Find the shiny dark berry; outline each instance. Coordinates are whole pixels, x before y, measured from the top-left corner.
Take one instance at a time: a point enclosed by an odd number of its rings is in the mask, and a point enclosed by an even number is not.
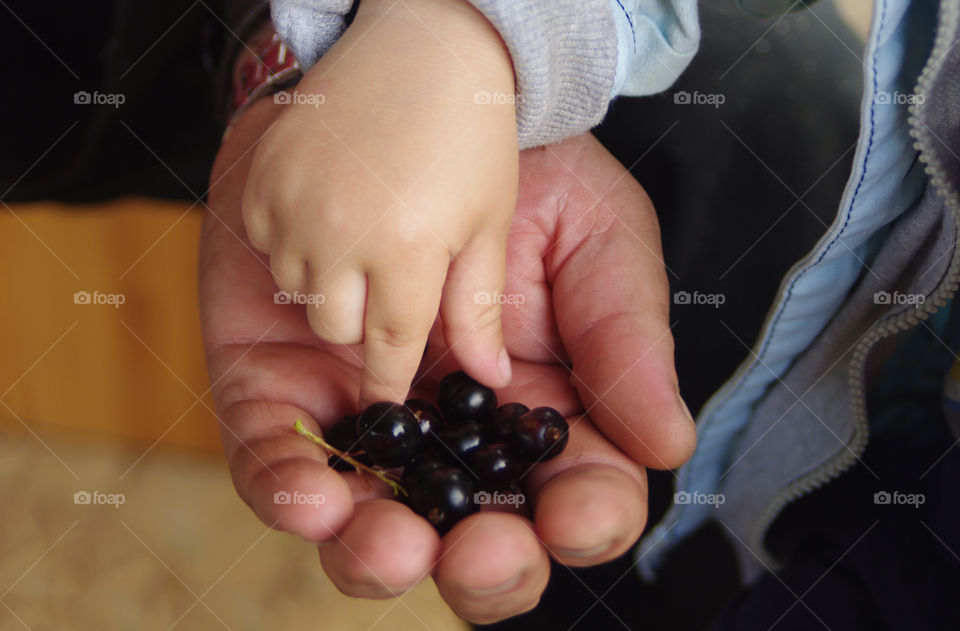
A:
[[[485,422],[491,419],[497,406],[497,400],[494,391],[476,381],[461,370],[447,375],[439,382],[438,397],[438,405],[448,423],[466,420],[472,420]]]
[[[429,438],[432,434],[436,434],[442,425],[442,418],[438,409],[429,402],[423,399],[409,399],[405,404],[418,420],[421,431],[425,438]]]
[[[408,491],[420,485],[424,477],[436,470],[448,466],[445,462],[430,456],[421,454],[416,457],[405,466],[401,478],[401,483]]]
[[[454,467],[442,467],[426,475],[419,484],[411,489],[410,504],[414,511],[429,521],[442,536],[455,524],[463,518],[477,511],[478,507],[474,500],[475,486],[470,474]]]
[[[345,416],[340,419],[324,432],[324,439],[331,445],[341,451],[351,454],[362,449],[360,445],[356,431],[356,422],[358,415],[354,414]],[[328,465],[339,471],[354,471],[354,466],[335,455],[330,455],[328,459]],[[373,464],[366,455],[352,456],[360,462],[367,465]]]
[[[565,448],[568,438],[568,424],[560,413],[550,407],[539,407],[533,409],[516,419],[511,444],[523,458],[533,462],[546,460],[556,456]]]
[[[441,444],[438,449],[440,456],[452,464],[459,465],[467,463],[469,454],[489,442],[489,431],[487,427],[478,423],[469,422],[461,425],[445,425],[437,435]]]
[[[507,487],[523,472],[520,459],[510,446],[504,443],[492,443],[480,447],[470,453],[469,464],[471,471],[479,478],[478,485],[481,489],[491,491]]]
[[[357,430],[361,445],[373,463],[386,468],[402,466],[408,463],[422,448],[424,440],[419,423],[413,413],[403,405],[390,402],[378,402],[367,407],[357,419]]]
[[[521,403],[512,402],[502,405],[496,409],[492,423],[492,434],[494,440],[505,441],[509,441],[513,433],[516,419],[523,414],[529,411],[529,408]]]

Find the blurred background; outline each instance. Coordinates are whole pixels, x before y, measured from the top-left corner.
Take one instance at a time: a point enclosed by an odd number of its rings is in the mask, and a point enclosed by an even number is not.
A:
[[[344,596],[324,577],[314,547],[293,536],[269,531],[236,496],[223,457],[205,369],[196,302],[196,252],[201,214],[188,203],[126,198],[79,207],[47,202],[11,205],[0,217],[0,237],[5,251],[0,326],[3,354],[0,370],[0,480],[5,507],[0,542],[0,629],[266,629],[455,629],[467,627],[443,604],[430,580],[396,601],[361,601]]]
[[[236,496],[223,458],[205,369],[196,299],[196,253],[207,172],[218,142],[214,100],[199,85],[209,73],[181,71],[183,57],[222,48],[216,25],[222,15],[202,2],[167,2],[165,19],[154,19],[152,35],[130,43],[117,38],[115,19],[134,19],[111,2],[0,5],[2,33],[21,59],[3,59],[4,77],[19,76],[17,91],[7,90],[0,116],[0,248],[4,253],[0,308],[0,476],[5,508],[0,537],[0,629],[214,629],[468,629],[445,605],[429,580],[395,601],[361,601],[342,596],[323,575],[313,546],[288,535],[268,531]],[[110,89],[153,107],[84,109],[69,99],[78,91],[105,88],[96,68],[100,62],[137,68]],[[869,0],[834,2],[844,20],[862,37],[869,21]],[[766,37],[776,19],[758,22],[744,49]],[[172,43],[199,34],[197,50]],[[105,42],[102,48],[83,46],[88,39]],[[59,93],[54,101],[35,96]],[[172,115],[157,118],[158,106]]]

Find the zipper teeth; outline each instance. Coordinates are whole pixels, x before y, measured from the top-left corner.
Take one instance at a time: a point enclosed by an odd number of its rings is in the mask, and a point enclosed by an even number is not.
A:
[[[854,418],[854,434],[845,448],[820,467],[790,484],[774,499],[754,524],[749,537],[749,547],[758,553],[762,561],[772,567],[775,563],[763,545],[763,538],[768,528],[787,504],[811,492],[849,469],[859,458],[866,446],[869,432],[864,381],[864,367],[868,353],[879,340],[909,329],[927,319],[947,303],[956,293],[960,279],[960,238],[958,238],[946,274],[941,282],[924,302],[916,308],[892,316],[873,325],[854,348],[848,378]],[[909,132],[931,186],[935,188],[938,195],[944,199],[960,234],[960,218],[957,195],[945,174],[945,170],[932,149],[931,133],[921,122],[916,113],[926,103],[936,71],[950,51],[960,13],[960,1],[946,0],[940,4],[939,25],[933,48],[921,73],[914,91],[916,104],[909,105]]]

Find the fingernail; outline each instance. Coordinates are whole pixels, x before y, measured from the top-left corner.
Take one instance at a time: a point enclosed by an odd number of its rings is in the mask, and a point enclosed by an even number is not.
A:
[[[519,573],[508,580],[498,585],[492,587],[479,589],[464,588],[464,590],[469,596],[477,598],[487,597],[503,593],[515,587],[519,584],[523,574]]]
[[[501,376],[508,384],[512,378],[511,362],[506,348],[502,348],[498,357],[498,368]]]
[[[614,542],[612,540],[591,548],[585,549],[568,549],[556,548],[555,551],[558,555],[582,558],[586,558],[599,555],[611,548]]]

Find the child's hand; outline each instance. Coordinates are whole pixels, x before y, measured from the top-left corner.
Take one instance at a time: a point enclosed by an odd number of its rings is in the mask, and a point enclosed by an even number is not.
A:
[[[291,103],[260,141],[243,198],[243,219],[252,245],[270,256],[271,271],[280,290],[305,294],[310,325],[319,337],[338,344],[364,343],[360,403],[403,399],[420,362],[428,334],[439,310],[446,339],[459,363],[476,378],[496,388],[509,383],[509,359],[504,348],[497,295],[504,289],[505,242],[515,207],[518,163],[513,72],[508,52],[493,27],[465,0],[363,0],[354,23],[291,93]]]

